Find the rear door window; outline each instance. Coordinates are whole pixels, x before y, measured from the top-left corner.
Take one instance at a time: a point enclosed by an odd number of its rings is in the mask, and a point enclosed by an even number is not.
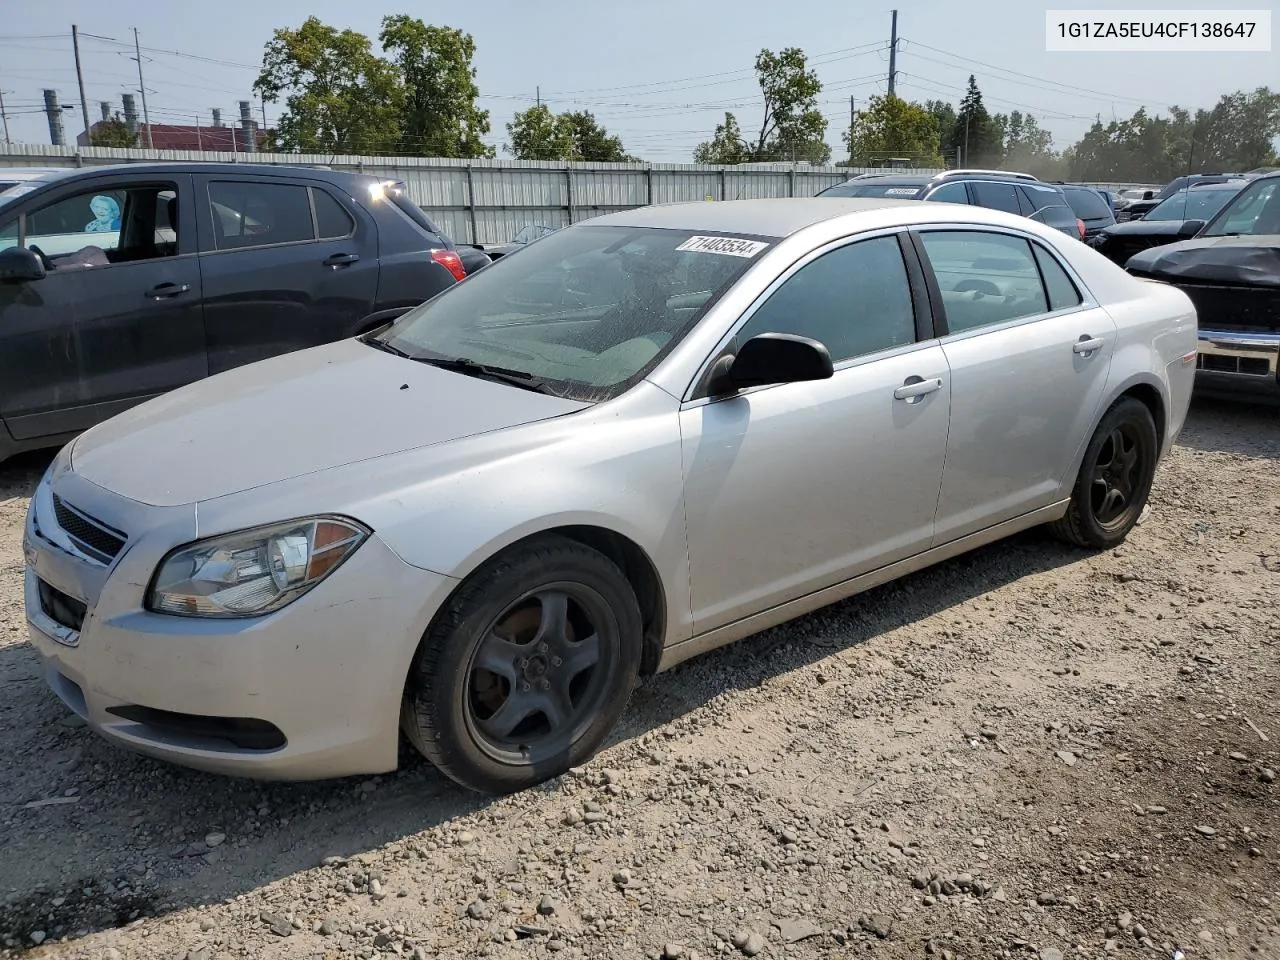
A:
[[[955,333],[1047,313],[1049,308],[1040,268],[1028,240],[1007,234],[975,230],[924,230],[919,234],[940,288],[949,332]]]
[[[1016,214],[1021,214],[1021,210],[1016,192],[1013,184],[983,181],[975,181],[971,184],[977,205]]]
[[[216,249],[237,249],[309,241],[316,239],[308,190],[304,185],[242,181],[212,181],[208,189],[213,218]]]

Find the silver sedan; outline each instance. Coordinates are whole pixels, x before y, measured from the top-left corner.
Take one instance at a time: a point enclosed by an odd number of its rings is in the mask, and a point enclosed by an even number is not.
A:
[[[419,307],[382,332],[241,367],[153,400],[86,432],[59,454],[38,486],[25,528],[29,632],[54,692],[102,736],[137,751],[202,769],[265,778],[310,779],[393,770],[401,732],[448,776],[482,792],[521,790],[587,760],[618,721],[638,677],[1015,532],[1043,524],[1085,549],[1118,545],[1140,517],[1159,461],[1182,428],[1195,374],[1197,315],[1183,292],[1132,277],[1084,244],[1023,217],[954,204],[826,198],[659,205],[594,219],[554,233]]]

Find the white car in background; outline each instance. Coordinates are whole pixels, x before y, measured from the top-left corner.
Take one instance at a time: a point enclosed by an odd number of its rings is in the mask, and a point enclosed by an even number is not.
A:
[[[542,782],[591,757],[617,723],[638,677],[1041,523],[1083,548],[1119,545],[1140,518],[1158,465],[1184,424],[1196,366],[1197,315],[1184,292],[1135,278],[1073,237],[1027,218],[974,206],[901,200],[813,198],[656,205],[603,216],[554,232],[434,297],[379,332],[237,368],[159,397],[93,428],[62,450],[35,491],[25,530],[27,620],[50,687],[96,731],[122,746],[197,768],[264,778],[314,779],[394,770],[401,732],[447,775],[475,790],[507,792]]]

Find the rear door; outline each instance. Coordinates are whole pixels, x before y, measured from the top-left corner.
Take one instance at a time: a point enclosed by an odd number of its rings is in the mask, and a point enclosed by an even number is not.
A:
[[[936,517],[936,546],[1050,505],[1067,495],[1073,479],[1068,472],[1098,415],[1117,338],[1114,322],[1083,290],[1047,246],[1020,233],[996,227],[940,226],[921,228],[917,234],[926,269],[933,271],[944,309],[942,346],[950,371],[950,416],[946,460]]]
[[[205,283],[205,316],[210,374],[273,356],[350,336],[359,320],[374,310],[379,270],[376,226],[366,210],[326,182],[303,178],[242,175],[231,172],[196,177],[200,223],[200,257]]]
[[[1022,216],[1024,212],[1014,184],[1010,182],[974,180],[969,185],[974,196],[976,205]]]
[[[193,179],[187,174],[142,173],[72,180],[30,198],[0,224],[0,249],[19,244],[40,249],[46,256],[48,273],[41,281],[0,285],[0,413],[15,439],[26,440],[78,432],[151,397],[207,375],[201,303],[201,275],[196,249]]]

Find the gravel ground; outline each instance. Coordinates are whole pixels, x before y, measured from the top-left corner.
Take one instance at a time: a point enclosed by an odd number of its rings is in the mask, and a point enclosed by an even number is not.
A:
[[[220,957],[728,957],[1039,958],[1122,956],[1280,957],[1276,767],[1280,767],[1277,673],[1280,642],[1280,419],[1275,412],[1198,402],[1179,445],[1160,473],[1149,516],[1120,550],[1097,556],[1068,549],[1032,532],[701,658],[642,685],[613,743],[589,765],[542,789],[494,802],[461,791],[411,757],[395,776],[307,785],[264,785],[188,772],[119,751],[75,724],[38,679],[21,612],[20,529],[28,495],[48,457],[0,467],[0,869],[0,956],[214,960]]]

